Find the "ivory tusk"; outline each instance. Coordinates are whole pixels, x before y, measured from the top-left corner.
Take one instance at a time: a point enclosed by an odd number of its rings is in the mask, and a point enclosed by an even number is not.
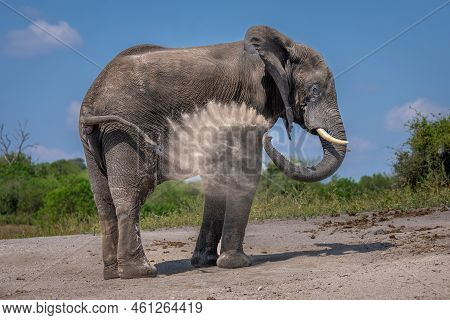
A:
[[[318,128],[317,130],[316,128],[317,133],[325,140],[329,142],[341,145],[344,145],[349,143],[348,141],[344,140],[337,139],[333,137],[329,134],[323,129],[322,128]]]

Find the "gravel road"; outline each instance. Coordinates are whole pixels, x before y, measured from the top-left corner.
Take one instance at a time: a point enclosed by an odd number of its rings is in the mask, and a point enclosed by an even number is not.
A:
[[[195,228],[168,229],[142,233],[143,241],[147,255],[159,270],[158,278],[103,281],[100,247],[100,237],[96,235],[83,235],[7,240],[0,240],[0,299],[244,299],[450,299],[450,212],[447,207],[400,212],[359,213],[353,216],[342,215],[335,218],[324,217],[307,219],[257,222],[249,225],[244,243],[245,250],[252,258],[253,266],[242,269],[228,270],[215,267],[198,269],[192,268],[189,261],[199,229]]]

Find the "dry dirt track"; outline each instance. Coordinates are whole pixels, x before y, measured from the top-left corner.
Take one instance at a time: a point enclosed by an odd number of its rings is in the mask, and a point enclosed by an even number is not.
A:
[[[194,269],[190,266],[189,260],[197,232],[196,228],[171,229],[143,233],[143,241],[148,256],[158,268],[159,276],[153,279],[117,280],[102,281],[101,275],[100,236],[86,235],[8,240],[0,241],[0,296],[4,299],[105,299],[109,298],[126,299],[289,299],[450,299],[450,210],[445,209],[419,210],[411,212],[385,212],[333,218],[317,218],[305,220],[269,221],[249,225],[245,242],[246,252],[251,255],[254,265],[244,269],[228,270],[216,268]]]

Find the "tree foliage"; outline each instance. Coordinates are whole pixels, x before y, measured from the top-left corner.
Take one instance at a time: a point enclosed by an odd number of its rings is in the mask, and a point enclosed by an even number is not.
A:
[[[298,182],[287,177],[271,162],[262,175],[258,191],[265,196],[269,195],[282,195],[295,197],[306,196],[304,195],[319,197],[325,200],[327,199],[336,198],[343,200],[349,200],[363,194],[389,189],[393,187],[393,178],[387,175],[378,173],[371,176],[364,176],[357,182],[351,178],[339,177],[335,175],[326,183],[317,182],[313,183]]]
[[[76,190],[79,183],[89,184],[85,172],[83,159],[61,160],[51,163],[34,164],[29,157],[22,154],[13,163],[4,162],[0,162],[0,214],[16,215],[21,214],[26,215],[30,217],[36,213],[43,207],[47,205],[48,199],[48,195],[55,190],[62,188],[72,188]],[[83,198],[83,194],[73,192],[70,196]],[[70,197],[61,198],[62,202],[71,201]],[[93,204],[92,194],[86,200]],[[72,213],[69,209],[67,212]]]
[[[444,185],[449,185],[450,146],[450,115],[434,115],[430,120],[418,113],[416,117],[406,124],[410,134],[410,136],[400,149],[395,152],[395,162],[393,166],[396,179],[400,185],[408,185],[414,187],[427,180],[433,180],[437,183]]]

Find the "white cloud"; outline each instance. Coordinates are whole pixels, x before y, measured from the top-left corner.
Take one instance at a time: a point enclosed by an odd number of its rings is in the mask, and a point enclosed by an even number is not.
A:
[[[419,98],[412,102],[408,102],[400,106],[394,108],[390,110],[387,114],[385,123],[388,130],[398,130],[402,129],[407,122],[413,118],[417,112],[425,116],[429,116],[431,114],[444,113],[449,112],[449,108],[444,108],[432,103],[426,99],[422,98]]]
[[[30,153],[33,160],[37,162],[50,162],[62,159],[85,158],[81,153],[69,153],[57,148],[48,148],[41,145],[37,145],[30,149]]]
[[[20,57],[30,56],[47,53],[63,46],[60,42],[47,33],[53,34],[58,39],[70,45],[75,46],[82,43],[82,39],[77,30],[73,28],[65,21],[61,21],[56,24],[50,24],[44,20],[36,20],[25,29],[13,30],[7,34],[7,41],[3,51],[10,55]],[[48,33],[44,31],[45,29]]]
[[[75,100],[70,103],[68,108],[67,111],[67,122],[70,127],[72,127],[77,128],[78,126],[79,115],[80,113],[81,102]]]

